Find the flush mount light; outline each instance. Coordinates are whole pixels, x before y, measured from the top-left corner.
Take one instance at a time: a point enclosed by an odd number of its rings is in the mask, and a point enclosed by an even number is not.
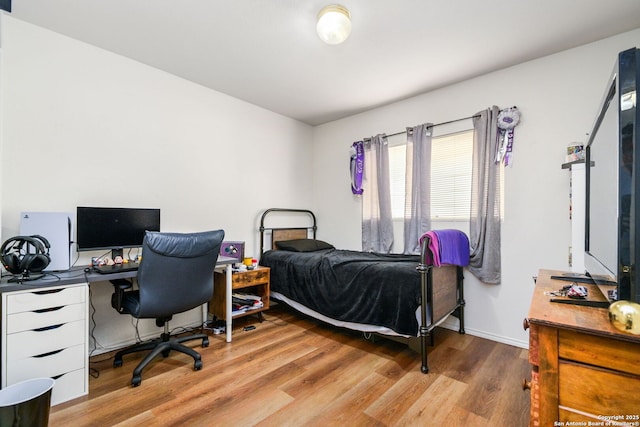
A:
[[[347,39],[351,31],[351,27],[350,12],[344,6],[336,5],[331,5],[323,8],[318,15],[317,27],[316,27],[318,36],[326,43],[333,45],[342,43]]]

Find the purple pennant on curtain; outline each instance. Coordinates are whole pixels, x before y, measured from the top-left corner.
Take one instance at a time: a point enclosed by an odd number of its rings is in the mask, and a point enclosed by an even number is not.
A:
[[[351,185],[352,193],[356,195],[361,195],[363,192],[362,183],[364,164],[364,146],[363,141],[357,141],[352,144],[351,151],[350,163]]]

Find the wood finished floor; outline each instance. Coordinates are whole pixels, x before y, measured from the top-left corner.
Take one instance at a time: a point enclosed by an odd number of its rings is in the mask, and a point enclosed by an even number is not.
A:
[[[527,426],[529,419],[529,392],[521,390],[522,379],[531,377],[526,350],[443,329],[436,330],[435,347],[429,347],[429,375],[420,373],[420,355],[402,344],[381,338],[374,343],[363,339],[361,334],[332,327],[301,315],[279,304],[265,313],[265,321],[260,324],[254,316],[235,320],[233,343],[226,343],[222,335],[211,336],[209,348],[201,348],[199,340],[189,344],[202,354],[204,368],[194,372],[192,359],[185,355],[173,353],[166,359],[159,359],[143,371],[142,384],[136,388],[130,388],[131,373],[141,357],[133,355],[125,357],[123,367],[113,369],[110,354],[95,356],[90,366],[99,371],[99,377],[89,379],[90,395],[51,408],[50,426],[304,426]],[[241,328],[247,324],[256,324],[256,330],[245,332]]]

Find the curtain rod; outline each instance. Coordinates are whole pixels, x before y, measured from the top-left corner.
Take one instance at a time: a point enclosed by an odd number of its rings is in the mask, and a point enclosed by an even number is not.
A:
[[[480,117],[480,115],[479,114],[471,116],[457,119],[456,119],[431,125],[429,128],[453,123],[461,121]],[[385,135],[388,137],[395,136],[407,133],[406,129],[405,131],[402,131]],[[364,141],[369,141],[372,139],[370,138],[364,138]]]

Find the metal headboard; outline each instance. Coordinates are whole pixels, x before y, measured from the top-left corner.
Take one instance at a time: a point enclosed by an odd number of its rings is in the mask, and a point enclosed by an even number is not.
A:
[[[301,209],[272,208],[265,210],[261,217],[259,230],[260,232],[260,259],[264,252],[264,237],[265,231],[296,229],[303,229],[303,230],[311,231],[314,240],[316,237],[317,225],[316,216],[311,210]],[[264,227],[265,220],[269,214],[274,212],[287,213],[298,213],[308,215],[312,218],[312,226],[306,227]]]

